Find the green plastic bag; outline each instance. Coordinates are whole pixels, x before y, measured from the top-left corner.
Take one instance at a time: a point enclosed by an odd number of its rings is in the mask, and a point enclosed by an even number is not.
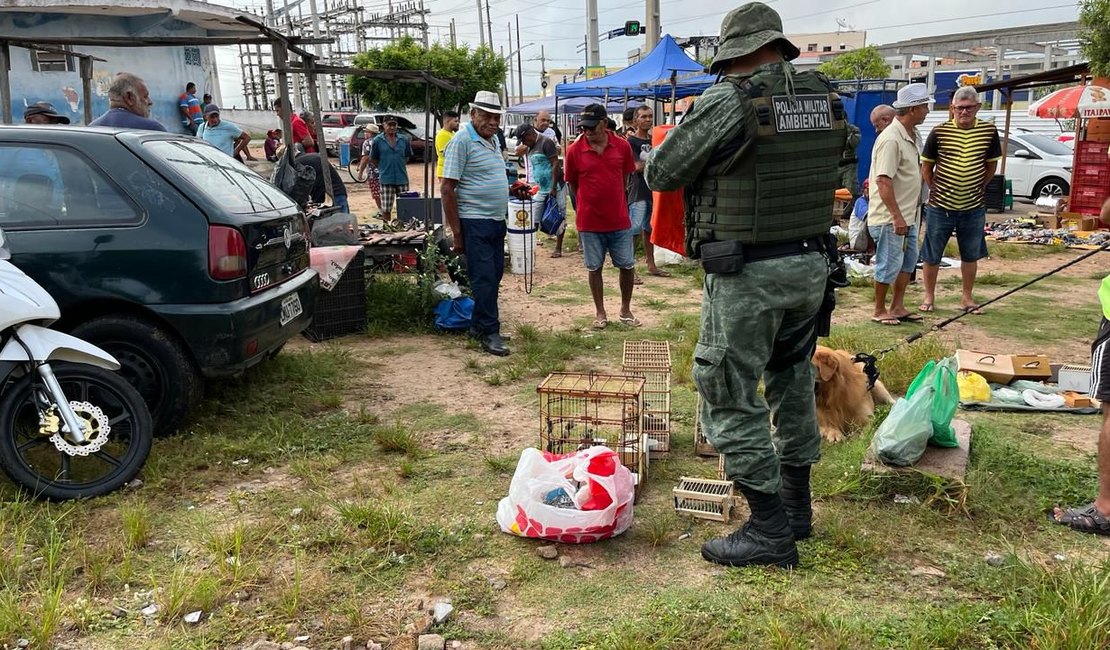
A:
[[[885,419],[879,427],[872,441],[872,448],[877,458],[886,464],[900,466],[910,466],[917,462],[925,452],[932,432],[930,413],[932,406],[934,389],[932,385],[924,385],[911,397],[898,399]]]
[[[907,389],[906,399],[911,399],[918,391],[927,386],[933,388],[930,407],[930,419],[932,426],[932,434],[928,442],[941,447],[957,447],[958,443],[951,423],[959,404],[959,389],[956,356],[937,361],[929,361]]]

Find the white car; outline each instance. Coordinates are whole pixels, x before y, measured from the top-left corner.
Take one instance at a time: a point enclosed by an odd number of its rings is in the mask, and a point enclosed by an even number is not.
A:
[[[1006,161],[1005,178],[1011,181],[1013,194],[1034,199],[1043,196],[1060,197],[1069,195],[1074,150],[1069,146],[1049,136],[1036,133],[1011,133],[1006,148]]]

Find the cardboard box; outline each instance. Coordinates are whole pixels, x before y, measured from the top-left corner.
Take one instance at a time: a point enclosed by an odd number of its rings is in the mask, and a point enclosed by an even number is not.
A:
[[[987,352],[964,350],[957,350],[957,360],[958,370],[974,372],[982,376],[989,382],[1004,384],[1009,384],[1014,378],[1013,364],[1009,355],[994,354]]]
[[[1015,379],[1038,381],[1045,381],[1050,379],[1052,375],[1049,358],[1044,355],[1016,354],[1010,356],[1012,374]]]
[[[1074,392],[1065,392],[1063,395],[1067,407],[1074,408],[1080,408],[1089,407],[1093,406],[1091,398],[1085,395]]]
[[[1099,230],[1103,227],[1101,220],[1096,216],[1083,215],[1079,221],[1079,231],[1093,232]]]

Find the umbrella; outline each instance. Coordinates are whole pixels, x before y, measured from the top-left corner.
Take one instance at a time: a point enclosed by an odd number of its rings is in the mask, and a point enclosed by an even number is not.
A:
[[[1085,118],[1104,117],[1110,117],[1110,90],[1100,86],[1073,86],[1053,92],[1030,105],[1028,111],[1029,116],[1051,119],[1068,119],[1080,116]]]

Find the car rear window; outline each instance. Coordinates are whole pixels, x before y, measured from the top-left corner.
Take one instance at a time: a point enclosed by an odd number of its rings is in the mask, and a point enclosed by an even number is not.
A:
[[[243,214],[295,209],[296,205],[289,197],[245,166],[211,145],[175,140],[152,140],[144,143],[145,147],[165,161],[192,184],[195,189],[230,213]]]

